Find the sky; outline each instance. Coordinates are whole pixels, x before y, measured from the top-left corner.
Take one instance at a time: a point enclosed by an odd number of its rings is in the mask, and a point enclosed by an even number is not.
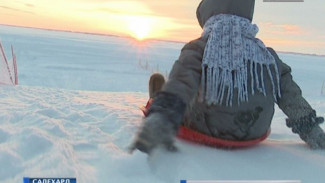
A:
[[[0,0],[0,24],[13,25],[80,32],[96,33],[123,36],[130,36],[140,40],[147,39],[157,39],[186,42],[198,38],[202,31],[196,19],[196,9],[201,0],[95,0]],[[263,0],[256,0],[255,11],[253,22],[259,26],[260,31],[257,37],[264,41],[266,45],[272,47],[278,51],[285,51],[325,55],[325,2],[322,0],[304,0],[304,2],[263,2]]]

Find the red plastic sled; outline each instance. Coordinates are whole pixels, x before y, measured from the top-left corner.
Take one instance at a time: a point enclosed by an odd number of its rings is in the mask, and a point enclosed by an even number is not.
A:
[[[271,131],[270,129],[261,137],[256,139],[244,141],[239,141],[227,140],[209,136],[199,132],[190,129],[184,126],[180,126],[177,136],[177,137],[184,140],[196,143],[214,147],[227,147],[236,148],[247,147],[255,145],[266,139],[269,135]],[[146,105],[141,108],[142,111],[145,116],[147,116],[147,109],[149,108],[153,101],[153,99],[149,99]]]
[[[209,136],[206,135],[190,129],[183,126],[181,126],[178,132],[178,133],[177,137],[184,140],[196,143],[203,144],[208,146],[219,147],[230,147],[234,148],[247,147],[255,145],[266,139],[269,135],[271,130],[268,130],[266,134],[261,137],[257,139],[250,140],[244,141],[239,141],[227,140],[213,137]]]

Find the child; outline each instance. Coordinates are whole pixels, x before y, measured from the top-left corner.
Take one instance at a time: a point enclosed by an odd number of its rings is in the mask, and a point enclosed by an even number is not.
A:
[[[152,104],[148,109],[141,128],[131,148],[132,152],[135,148],[148,154],[158,146],[163,146],[172,151],[176,150],[173,141],[181,126],[209,137],[233,142],[244,143],[250,141],[260,142],[268,135],[274,112],[274,104],[278,105],[283,112],[288,116],[287,125],[296,133],[313,149],[325,149],[325,134],[319,125],[325,119],[316,116],[316,113],[302,96],[299,86],[293,81],[290,67],[281,61],[273,49],[265,47],[263,43],[255,37],[258,31],[258,27],[251,23],[253,16],[255,0],[203,0],[197,10],[197,17],[200,25],[203,29],[202,37],[185,45],[181,52],[180,57],[175,63],[168,79],[161,90],[154,95]]]

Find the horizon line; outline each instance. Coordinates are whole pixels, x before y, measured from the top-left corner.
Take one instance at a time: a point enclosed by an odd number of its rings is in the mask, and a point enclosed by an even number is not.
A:
[[[117,37],[123,38],[127,38],[137,40],[137,39],[131,36],[124,35],[120,35],[105,33],[86,32],[80,31],[64,30],[47,28],[35,27],[28,26],[16,25],[4,24],[0,23],[0,25],[5,26],[22,28],[33,29],[48,31],[52,31],[72,33],[86,34],[102,36]],[[284,51],[278,50],[275,52],[279,53],[292,54],[306,55],[313,56],[325,57],[325,54],[310,53],[306,53],[289,51]],[[140,42],[143,41],[158,41],[163,42],[180,43],[185,44],[188,42],[182,41],[172,40],[164,39],[152,38],[148,38],[150,39],[139,40]]]

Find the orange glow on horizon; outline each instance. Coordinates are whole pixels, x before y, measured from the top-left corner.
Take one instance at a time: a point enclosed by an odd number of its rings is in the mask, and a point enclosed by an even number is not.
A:
[[[82,1],[76,0],[67,1],[63,0],[58,0],[50,4],[42,1],[28,0],[24,2],[13,1],[5,0],[8,1],[4,4],[0,2],[0,22],[4,24],[58,30],[69,31],[93,33],[124,36],[132,37],[138,40],[157,39],[162,40],[181,41],[186,42],[196,38],[201,32],[193,12],[193,19],[176,17],[177,13],[170,17],[168,12],[177,12],[178,7],[172,6],[167,10],[153,8],[153,2],[148,2],[124,0],[118,1],[119,0],[99,1],[91,2],[86,0]],[[196,30],[192,28],[197,26]],[[193,3],[193,7],[197,6]],[[192,24],[195,26],[188,26]],[[188,27],[190,27],[190,32]]]
[[[131,37],[139,41],[149,40],[153,39],[173,41],[188,42],[201,36],[202,30],[197,21],[195,12],[197,7],[201,0],[194,0],[190,1],[186,0],[172,1],[128,0],[57,0],[50,3],[46,1],[36,0],[15,1],[9,0],[4,0],[0,2],[0,24],[4,24],[31,27],[57,30],[81,32],[122,36]],[[283,10],[276,7],[280,4],[276,3],[269,4],[257,1],[254,21],[261,29],[259,36],[272,46],[289,49],[293,49],[304,52],[316,52],[321,54],[325,54],[324,49],[319,47],[324,45],[325,41],[323,34],[325,26],[318,23],[322,21],[319,14],[323,13],[323,8],[313,9],[316,12],[294,16],[295,8]],[[316,1],[305,2],[303,7],[299,7],[309,12],[322,2],[321,0],[314,0]],[[285,6],[298,6],[292,2]],[[274,14],[275,11],[280,15]]]

